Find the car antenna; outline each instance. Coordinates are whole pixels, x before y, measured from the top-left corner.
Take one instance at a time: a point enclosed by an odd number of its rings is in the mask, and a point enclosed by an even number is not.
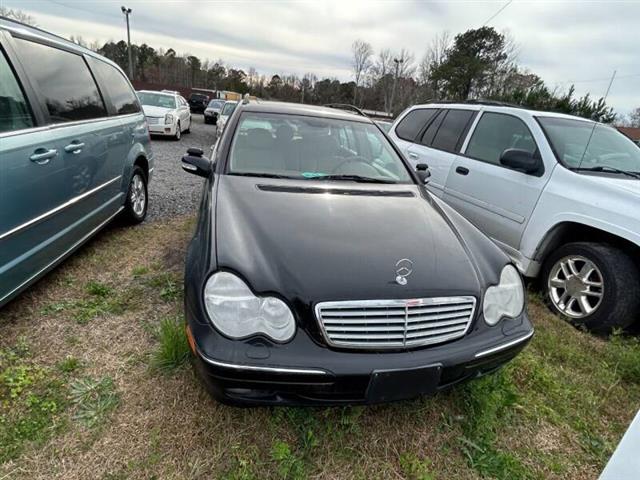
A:
[[[594,124],[581,158],[580,162],[578,166],[577,170],[580,170],[585,156],[593,136],[598,123],[594,121]],[[607,98],[615,78],[617,70],[614,70],[606,92],[604,98],[603,96],[603,101],[606,101]]]

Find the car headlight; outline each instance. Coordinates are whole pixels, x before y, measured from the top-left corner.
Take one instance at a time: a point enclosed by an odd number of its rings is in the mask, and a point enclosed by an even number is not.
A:
[[[169,124],[173,123],[173,115],[171,114],[166,114],[165,119],[165,124]]]
[[[241,279],[229,272],[219,272],[214,274],[207,280],[204,291],[205,308],[213,325],[223,334],[229,337],[238,339],[261,333],[277,342],[285,342],[291,340],[295,332],[295,321],[292,313],[286,304],[280,299],[273,297],[257,297]]]
[[[521,314],[524,308],[525,297],[523,284],[519,273],[513,265],[508,265],[503,268],[500,277],[499,285],[490,286],[485,293],[483,308],[484,318],[486,323],[491,326],[495,325],[504,317],[514,318]]]

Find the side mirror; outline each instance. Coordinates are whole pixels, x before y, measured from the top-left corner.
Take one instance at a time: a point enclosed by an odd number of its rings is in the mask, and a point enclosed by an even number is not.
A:
[[[210,176],[212,172],[212,166],[211,162],[208,158],[203,156],[203,150],[199,148],[189,148],[186,155],[182,156],[182,167],[184,171],[206,178]]]
[[[421,163],[416,166],[416,171],[418,176],[423,184],[427,184],[431,175],[427,164]]]
[[[540,165],[539,159],[537,158],[531,153],[525,150],[517,149],[507,149],[502,154],[500,158],[500,163],[503,165],[523,172],[529,174],[535,173],[539,171]]]

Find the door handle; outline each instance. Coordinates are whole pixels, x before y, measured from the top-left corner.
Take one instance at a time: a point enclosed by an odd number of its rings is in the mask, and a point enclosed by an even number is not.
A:
[[[408,154],[410,158],[414,159],[418,159],[419,157],[419,155],[413,152],[409,152]]]
[[[465,167],[458,166],[456,169],[456,173],[463,175],[467,175],[469,173],[469,169]]]
[[[48,163],[53,158],[58,155],[57,149],[49,149],[39,148],[30,156],[30,160],[40,165],[44,165]]]
[[[85,144],[80,142],[72,142],[72,143],[64,147],[65,152],[77,154],[80,153]]]

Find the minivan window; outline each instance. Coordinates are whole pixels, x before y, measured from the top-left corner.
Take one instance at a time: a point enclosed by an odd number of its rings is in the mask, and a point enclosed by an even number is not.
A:
[[[97,74],[102,80],[108,90],[110,99],[113,104],[118,115],[136,113],[141,111],[135,94],[127,81],[121,73],[114,67],[98,59],[90,58],[89,62],[91,66]]]
[[[431,146],[434,148],[451,152],[457,151],[459,142],[471,118],[475,112],[473,111],[453,109],[448,112],[436,134]]]
[[[532,154],[538,149],[530,131],[523,121],[511,115],[497,113],[485,112],[480,119],[476,127],[465,152],[467,156],[493,164],[500,165],[500,158],[503,152],[508,149],[522,149]]]
[[[408,141],[413,142],[418,133],[433,117],[438,110],[436,109],[417,109],[410,112],[400,121],[395,130],[397,136],[402,139]]]
[[[15,42],[19,55],[23,58],[28,58],[28,70],[36,87],[43,96],[49,113],[50,119],[52,123],[77,121],[108,116],[98,88],[82,56],[59,49],[17,38]]]
[[[18,82],[3,52],[0,51],[0,132],[14,131],[29,128],[35,125],[28,105]]]

